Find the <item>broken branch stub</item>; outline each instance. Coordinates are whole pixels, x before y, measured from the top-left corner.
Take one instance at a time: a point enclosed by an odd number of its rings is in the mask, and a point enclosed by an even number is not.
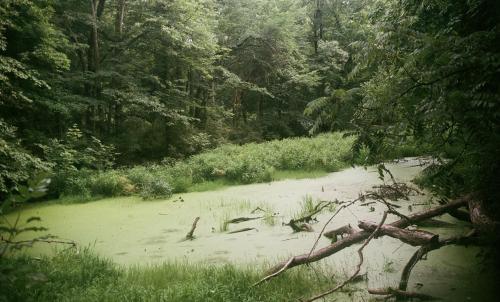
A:
[[[200,218],[201,217],[196,217],[192,225],[192,226],[191,230],[187,233],[186,238],[187,240],[191,240],[194,239],[194,232],[196,228],[198,222]]]

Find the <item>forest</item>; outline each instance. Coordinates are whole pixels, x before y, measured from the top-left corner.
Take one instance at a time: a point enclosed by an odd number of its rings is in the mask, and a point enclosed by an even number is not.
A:
[[[392,300],[497,301],[500,210],[500,1],[491,0],[0,0],[0,301],[365,301]]]

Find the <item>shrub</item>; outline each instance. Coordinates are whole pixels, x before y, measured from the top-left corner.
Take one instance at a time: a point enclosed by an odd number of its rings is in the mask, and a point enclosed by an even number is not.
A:
[[[94,196],[99,195],[108,197],[124,195],[128,195],[134,191],[133,185],[129,179],[121,174],[120,171],[111,171],[109,172],[99,173],[92,178],[91,191]]]
[[[163,180],[160,179],[156,179],[152,181],[147,183],[142,189],[140,194],[143,199],[151,199],[168,198],[172,196],[172,188],[169,183]]]
[[[84,199],[88,199],[92,195],[90,190],[92,182],[92,176],[95,172],[88,170],[84,169],[79,171],[66,171],[57,173],[51,177],[51,182],[48,189],[49,197],[70,196],[78,196]]]
[[[142,190],[147,184],[153,181],[155,177],[148,167],[142,166],[137,166],[130,169],[123,171],[126,176],[131,182],[138,190]]]
[[[179,162],[166,171],[164,172],[166,173],[165,177],[171,185],[173,192],[178,193],[182,192],[186,192],[189,187],[192,186],[193,182],[192,171],[189,165],[183,162]]]

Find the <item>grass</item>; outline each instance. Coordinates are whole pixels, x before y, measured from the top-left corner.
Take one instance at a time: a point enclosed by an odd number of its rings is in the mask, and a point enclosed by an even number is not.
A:
[[[140,194],[144,199],[167,198],[174,193],[195,192],[221,189],[230,185],[255,183],[292,178],[309,178],[323,176],[329,172],[333,172],[348,167],[351,157],[351,150],[355,137],[344,137],[342,133],[321,134],[312,138],[295,138],[276,140],[258,144],[252,143],[241,146],[233,145],[224,145],[215,149],[191,157],[185,160],[167,164],[158,164],[98,172],[86,170],[62,173],[55,175],[48,192],[53,196],[67,200],[82,201],[94,200],[98,197],[124,196]]]
[[[181,301],[249,301],[295,301],[331,286],[325,278],[317,278],[308,268],[297,268],[258,287],[251,287],[252,284],[261,278],[265,268],[240,268],[230,265],[198,265],[178,262],[144,267],[121,268],[110,261],[96,256],[87,249],[77,254],[73,251],[60,252],[52,258],[44,258],[37,260],[26,258],[0,259],[1,278],[0,287],[0,301],[168,301],[172,302]]]

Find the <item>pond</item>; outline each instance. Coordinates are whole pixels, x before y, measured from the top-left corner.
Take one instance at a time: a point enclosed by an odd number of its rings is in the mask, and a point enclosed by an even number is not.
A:
[[[34,215],[42,218],[41,224],[49,229],[48,233],[62,238],[75,240],[82,247],[89,246],[97,253],[125,266],[154,264],[166,261],[183,261],[213,264],[228,263],[245,266],[274,264],[291,256],[309,252],[321,229],[332,213],[327,211],[318,216],[319,222],[312,225],[314,232],[293,233],[290,227],[282,225],[299,212],[306,199],[319,200],[350,200],[381,182],[376,168],[355,167],[314,179],[286,180],[269,183],[229,187],[218,191],[178,194],[167,200],[153,201],[142,201],[139,197],[116,198],[81,204],[58,204],[36,205],[20,211],[22,221]],[[416,265],[410,278],[409,289],[444,298],[449,301],[488,301],[497,281],[484,270],[479,248],[449,246],[430,253],[427,258]],[[363,270],[368,272],[367,281],[359,284],[360,288],[394,286],[398,284],[402,268],[417,248],[403,244],[400,241],[387,237],[372,240],[366,249]],[[327,275],[336,275],[339,280],[352,273],[358,260],[356,252],[358,246],[353,246],[321,261],[315,267]],[[344,210],[329,224],[327,230],[348,224],[356,226],[359,219],[377,222],[381,219],[385,206],[374,204],[369,206],[355,205]],[[420,160],[410,158],[386,165],[398,181],[411,181],[422,168]],[[445,237],[468,232],[469,226],[447,215],[437,218],[442,222],[439,226],[425,229]],[[429,196],[417,195],[411,197],[409,201],[398,201],[402,212],[418,211],[430,207]],[[240,217],[258,217],[264,215],[261,210],[251,214],[257,207],[268,212],[266,219],[257,219],[235,224],[223,224],[229,219]],[[53,252],[53,248],[41,243],[26,252],[33,254],[44,254]],[[193,240],[183,240],[196,217],[200,217]],[[360,300],[366,298],[366,290],[354,290],[349,299]],[[329,245],[329,239],[321,238],[318,247]],[[227,232],[249,227],[249,231],[231,234]],[[13,220],[18,213],[11,213],[9,218]],[[389,216],[388,223],[398,218]]]

